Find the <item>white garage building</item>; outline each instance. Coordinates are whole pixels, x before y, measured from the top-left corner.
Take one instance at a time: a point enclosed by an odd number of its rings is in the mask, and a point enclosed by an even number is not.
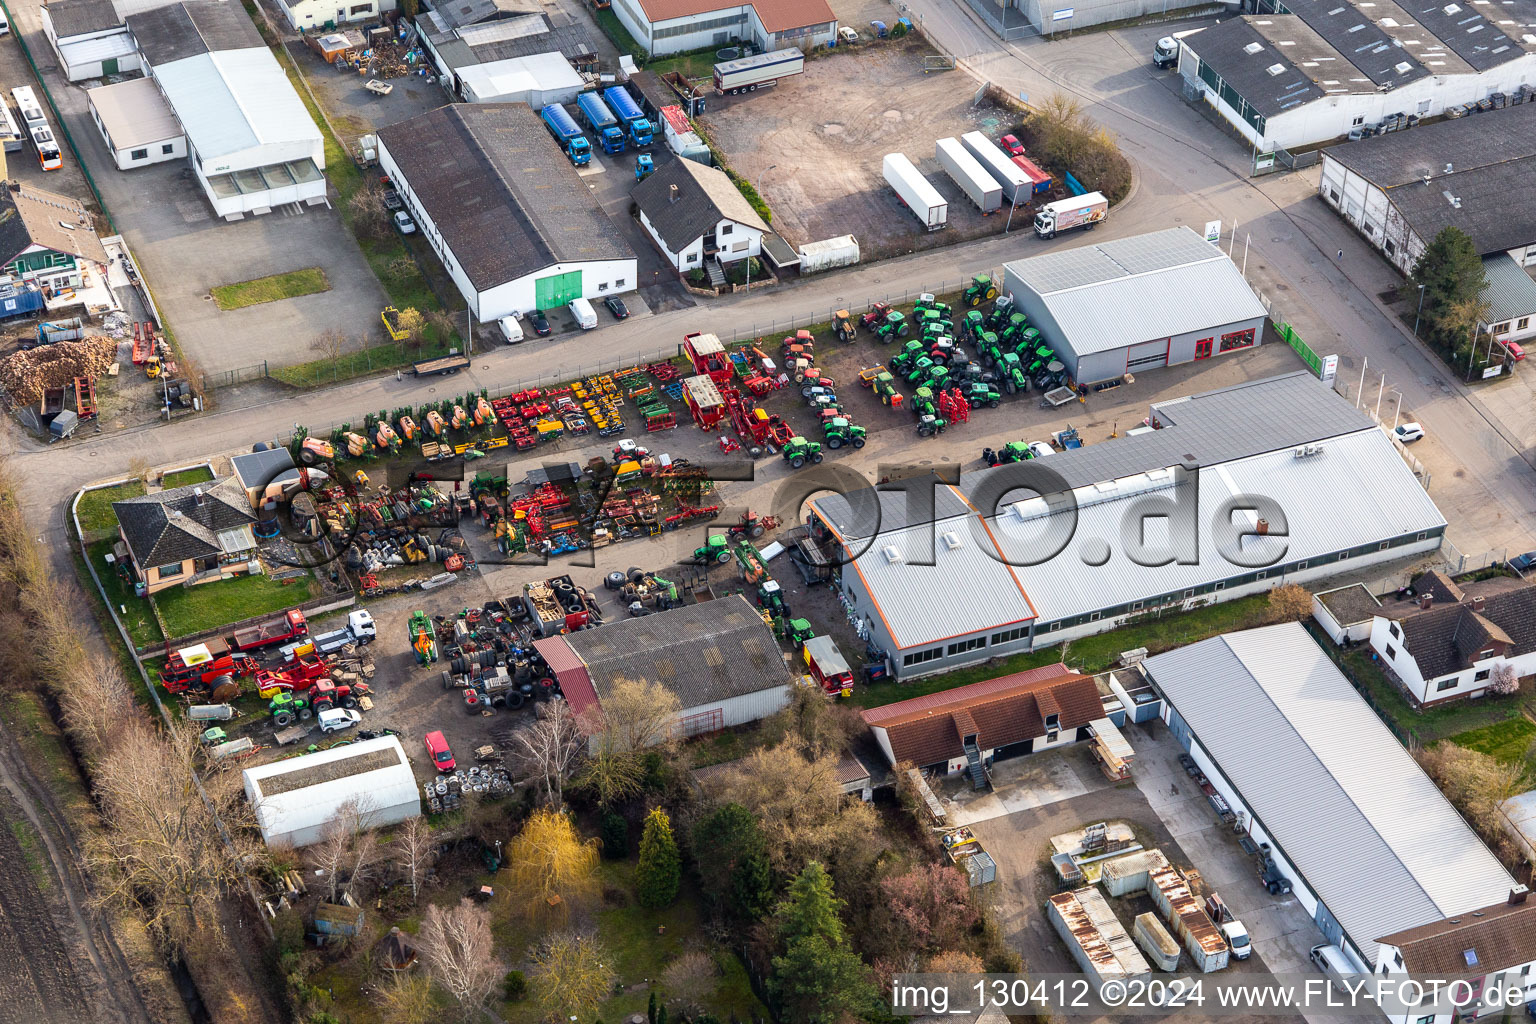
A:
[[[481,324],[509,315],[559,307],[580,296],[594,301],[637,288],[637,261],[537,115],[524,104],[455,104],[379,129],[379,161]]]
[[[173,160],[187,158],[187,143],[179,122],[162,95],[154,79],[140,78],[87,90],[87,101],[93,120],[112,154],[115,165],[120,170]]]
[[[148,74],[154,79],[185,133],[191,167],[216,213],[230,221],[292,203],[325,204],[324,139],[278,62],[241,6],[222,0],[187,0],[129,17],[127,21]]]
[[[1043,254],[1005,264],[1003,289],[1054,349],[1074,381],[1091,383],[1258,346],[1261,342],[1266,311],[1230,257],[1188,227],[1180,227]]]
[[[532,109],[541,110],[545,105],[572,102],[585,87],[585,80],[559,52],[551,52],[462,67],[457,70],[460,92],[465,102],[476,103],[504,102],[528,104]]]
[[[352,23],[377,20],[382,13],[395,10],[397,6],[396,0],[282,0],[276,5],[284,14],[290,26],[296,31],[309,31]]]
[[[138,71],[142,64],[123,17],[109,0],[56,0],[38,7],[45,35],[69,81],[73,82]]]
[[[760,52],[769,52],[794,46],[807,53],[830,42],[836,35],[839,22],[825,0],[752,0],[746,3],[735,0],[613,0],[612,9],[635,40],[653,56],[721,46],[737,40],[753,43]]]
[[[1300,624],[1288,623],[1216,637],[1145,660],[1140,669],[1165,699],[1163,717],[1173,735],[1244,824],[1252,842],[1269,845],[1277,866],[1293,882],[1295,897],[1312,916],[1327,941],[1339,946],[1363,973],[1402,967],[1380,961],[1380,941],[1403,931],[1468,915],[1526,891],[1503,867]]]
[[[421,814],[421,796],[405,752],[395,735],[356,742],[244,770],[242,775],[245,792],[267,846],[305,847],[320,840],[325,825],[335,819],[343,805],[355,800],[369,827],[385,827]]]

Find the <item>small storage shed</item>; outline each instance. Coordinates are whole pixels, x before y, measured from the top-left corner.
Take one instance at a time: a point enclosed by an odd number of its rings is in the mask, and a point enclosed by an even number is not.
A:
[[[342,805],[355,800],[370,827],[384,827],[421,814],[420,796],[415,778],[398,737],[393,735],[362,741],[247,769],[242,774],[246,795],[251,804],[264,840],[270,846],[302,847],[318,842],[326,825],[336,818]]]

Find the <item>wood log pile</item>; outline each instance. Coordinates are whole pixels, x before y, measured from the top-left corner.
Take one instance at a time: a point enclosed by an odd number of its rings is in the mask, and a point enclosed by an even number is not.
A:
[[[104,374],[117,357],[118,342],[108,338],[89,338],[39,347],[28,351],[20,351],[0,360],[0,388],[13,406],[31,405],[41,400],[45,389],[67,387],[77,376],[94,380]]]

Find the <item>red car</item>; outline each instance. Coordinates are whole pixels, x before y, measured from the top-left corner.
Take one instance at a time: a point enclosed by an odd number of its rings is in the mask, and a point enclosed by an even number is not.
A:
[[[1513,341],[1504,341],[1502,343],[1514,361],[1518,362],[1524,359],[1525,353],[1522,346]]]
[[[425,736],[426,749],[436,771],[441,774],[453,773],[457,764],[445,737],[441,731],[432,731]]]
[[[1025,148],[1013,134],[1003,135],[1000,141],[1002,146],[1010,156],[1021,156],[1025,154]]]

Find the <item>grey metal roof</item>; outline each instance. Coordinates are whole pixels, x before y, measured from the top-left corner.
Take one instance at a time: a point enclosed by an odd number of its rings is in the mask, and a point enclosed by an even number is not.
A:
[[[835,493],[817,499],[812,503],[819,515],[839,536],[848,541],[863,539],[878,533],[892,533],[913,525],[932,522],[964,514],[972,508],[960,491],[930,475],[896,485],[910,488],[916,500],[908,501],[907,491],[866,489],[847,496]],[[933,494],[933,511],[931,515],[923,513],[921,503]]]
[[[1391,89],[1427,76],[1430,72],[1408,50],[1394,43],[1383,28],[1364,14],[1357,6],[1344,0],[1286,0],[1286,7],[1377,86]]]
[[[1483,264],[1487,284],[1480,296],[1490,306],[1483,322],[1494,324],[1536,314],[1536,282],[1524,268],[1506,253],[1502,252],[1495,255],[1484,257]]]
[[[481,292],[558,264],[635,258],[541,121],[526,104],[452,104],[378,130],[379,138],[471,282]]]
[[[1501,3],[1497,22],[1481,15],[1477,0],[1400,0],[1405,10],[1420,22],[1421,27],[1443,41],[1476,71],[1485,71],[1521,56],[1525,50],[1499,26],[1509,15]]]
[[[597,628],[570,633],[563,639],[583,662],[600,701],[619,681],[654,682],[677,694],[684,710],[788,684],[791,678],[772,632],[755,608],[740,594],[638,618],[623,619]]]
[[[569,60],[596,57],[597,52],[590,29],[564,12],[521,14],[471,25],[452,27],[441,23],[442,11],[434,11],[423,17],[420,22],[432,47],[449,67],[455,69],[472,65],[556,52]]]
[[[1067,346],[1078,356],[1117,349],[1147,341],[1264,318],[1267,312],[1230,258],[1186,226],[1029,258],[1007,264],[1007,269],[1040,298],[1063,334],[1049,341]]]
[[[234,475],[245,488],[259,487],[264,488],[283,474],[296,469],[292,456],[287,448],[278,447],[259,452],[249,452],[231,457],[231,462]]]
[[[536,2],[519,0],[446,0],[440,3],[434,3],[430,12],[436,22],[445,29],[449,29],[478,24],[499,18],[539,13],[541,7]]]
[[[770,230],[723,171],[686,159],[675,159],[667,162],[632,189],[631,196],[671,251],[680,252],[705,234],[712,234],[721,220],[729,220],[765,232]],[[675,200],[671,192],[674,186],[677,190]]]
[[[1325,91],[1292,63],[1290,54],[1269,41],[1247,18],[1232,18],[1184,39],[1184,43],[1255,110],[1268,117],[1322,97]],[[1353,69],[1345,60],[1294,16],[1274,15],[1263,20],[1272,23],[1276,32],[1304,41],[1295,54],[1299,61],[1310,61],[1319,67],[1338,68],[1340,77],[1347,81]],[[1375,91],[1365,83],[1341,91]],[[1279,67],[1281,73],[1275,74],[1268,69]]]
[[[1145,660],[1143,666],[1284,854],[1363,953],[1374,963],[1380,937],[1501,902],[1516,883],[1299,623],[1289,623],[1219,636]]]
[[[74,36],[104,31],[123,26],[124,20],[117,12],[111,0],[55,0],[44,6],[57,38],[62,42]]]
[[[1039,539],[1052,521],[1038,518],[1043,501],[1021,492],[978,512],[979,490],[1007,469],[983,470],[964,474],[960,488],[934,488],[936,514],[931,518],[909,513],[903,493],[865,491],[813,500],[816,514],[842,536],[864,586],[900,647],[911,648],[1034,618],[1046,623],[1163,598],[1249,572],[1226,561],[1206,531],[1222,501],[1239,493],[1269,496],[1282,504],[1289,536],[1264,539],[1250,538],[1247,551],[1261,544],[1271,557],[1286,562],[1309,561],[1338,551],[1371,548],[1386,539],[1443,529],[1445,521],[1385,436],[1365,415],[1305,371],[1153,405],[1152,418],[1163,428],[1059,453],[1032,465],[1051,470],[1073,494],[1079,510],[1071,545],[1044,562]],[[1187,462],[1200,464],[1198,521],[1201,525],[1199,556],[1192,564],[1148,567],[1134,564],[1124,553],[1121,533],[1128,503],[1140,495],[1172,486],[1170,468]],[[1098,569],[1083,563],[1080,551],[1091,538],[1106,541],[1112,560]],[[1323,442],[1322,455],[1296,459],[1294,448]],[[853,509],[872,509],[877,494],[882,513],[877,527],[872,511],[860,516]]]
[[[1530,195],[1536,187],[1536,157],[1505,162],[1434,178],[1429,184],[1403,185],[1386,193],[1412,231],[1427,243],[1446,227],[1455,226],[1467,234],[1480,254],[1490,254],[1526,246],[1536,240],[1536,204],[1514,201],[1510,197]],[[1454,205],[1446,193],[1457,201]]]
[[[129,16],[126,23],[145,59],[154,67],[204,53],[253,48],[265,48],[265,44],[243,6],[224,0],[186,0],[182,2]]]

